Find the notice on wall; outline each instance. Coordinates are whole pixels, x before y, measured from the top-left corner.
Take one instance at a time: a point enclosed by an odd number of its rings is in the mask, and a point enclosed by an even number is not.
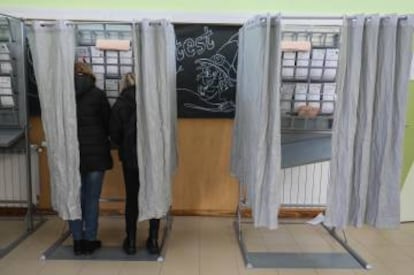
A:
[[[410,75],[410,79],[413,80],[414,80],[414,55],[413,53],[411,65]]]

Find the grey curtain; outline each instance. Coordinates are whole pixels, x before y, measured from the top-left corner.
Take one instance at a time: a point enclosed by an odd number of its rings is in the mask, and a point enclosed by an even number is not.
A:
[[[234,125],[232,156],[232,172],[243,185],[247,192],[247,200],[251,207],[255,226],[261,226],[273,229],[278,226],[278,209],[280,204],[281,152],[280,111],[279,89],[280,85],[280,71],[281,51],[280,47],[281,33],[281,17],[266,17],[258,16],[243,25],[239,32],[238,68],[237,79],[236,113]]]
[[[134,46],[136,77],[137,81],[136,90],[137,116],[137,143],[140,185],[139,198],[139,221],[143,220],[165,216],[171,204],[171,186],[172,176],[177,166],[176,132],[177,114],[176,91],[175,35],[172,24],[164,20],[158,21],[151,21],[145,20],[138,24],[134,25]]]
[[[338,75],[337,96],[332,142],[332,153],[326,224],[341,229],[348,225],[359,226],[366,224],[382,228],[391,228],[399,225],[400,218],[399,210],[400,176],[402,157],[402,140],[404,132],[406,104],[412,48],[413,26],[413,16],[401,18],[395,15],[383,17],[375,16],[358,16],[344,19],[340,62]]]
[[[51,194],[52,206],[63,219],[70,220],[81,218],[80,195],[79,150],[78,143],[75,92],[74,85],[75,39],[75,31],[72,26],[68,26],[63,22],[48,23],[45,25],[40,22],[35,22],[28,30],[28,37],[33,59],[33,65],[37,82],[42,113],[42,121],[48,148],[48,159],[51,183]]]

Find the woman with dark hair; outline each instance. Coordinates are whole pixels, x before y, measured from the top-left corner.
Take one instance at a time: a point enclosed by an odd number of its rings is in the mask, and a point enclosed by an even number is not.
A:
[[[126,232],[126,237],[123,244],[123,250],[128,254],[136,254],[136,230],[138,214],[139,172],[137,154],[137,134],[136,130],[137,126],[136,113],[135,88],[135,81],[134,74],[128,73],[123,78],[121,82],[121,93],[114,105],[112,109],[110,123],[110,132],[111,140],[118,146],[120,159],[122,163],[125,186],[126,194],[125,212]],[[146,245],[148,252],[152,254],[159,254],[158,237],[160,219],[150,219],[149,236]]]
[[[81,199],[82,219],[68,221],[74,242],[73,249],[75,255],[87,254],[91,254],[97,249],[101,247],[101,241],[97,240],[99,209],[99,200],[101,192],[105,170],[111,169],[113,164],[110,152],[109,129],[110,106],[104,92],[95,86],[95,77],[93,73],[86,63],[77,62],[75,65],[75,84],[77,111],[77,120],[80,160],[81,188]]]

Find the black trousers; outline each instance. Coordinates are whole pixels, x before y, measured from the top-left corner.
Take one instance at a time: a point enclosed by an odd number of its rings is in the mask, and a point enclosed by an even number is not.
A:
[[[137,221],[138,215],[138,195],[140,183],[139,182],[139,173],[138,169],[132,169],[123,165],[123,171],[125,186],[126,197],[125,206],[125,215],[126,229],[126,233],[128,237],[135,238]],[[149,232],[150,237],[156,238],[158,234],[160,219],[151,219]]]

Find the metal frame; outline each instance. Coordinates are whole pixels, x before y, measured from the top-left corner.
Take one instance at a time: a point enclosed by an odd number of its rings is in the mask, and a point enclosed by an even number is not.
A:
[[[106,86],[106,82],[108,79],[113,80],[119,80],[121,77],[121,66],[130,66],[134,72],[133,51],[131,58],[131,64],[125,64],[121,63],[121,57],[119,51],[117,54],[117,63],[108,65],[118,66],[118,75],[108,75],[107,70],[107,50],[103,50],[104,54],[102,58],[104,62],[98,63],[93,62],[93,57],[90,47],[95,45],[94,41],[84,42],[86,41],[80,41],[80,34],[83,32],[89,32],[95,34],[95,32],[102,32],[105,37],[107,36],[109,32],[118,33],[124,33],[128,31],[124,30],[108,30],[108,25],[118,25],[125,26],[129,25],[133,26],[135,22],[121,21],[105,21],[81,20],[69,21],[68,19],[67,23],[76,27],[77,39],[77,43],[76,47],[88,47],[89,58],[91,67],[94,65],[104,66],[103,81],[103,89],[106,94],[107,98],[113,100],[118,97],[108,96]],[[172,226],[172,218],[169,211],[166,216],[166,223],[163,229],[163,235],[160,246],[161,251],[156,261],[163,261],[166,254],[167,242]],[[42,255],[40,260],[46,260],[70,235],[70,231],[65,231]],[[122,198],[113,198],[100,198],[100,202],[119,202],[126,201]],[[86,26],[89,25],[102,25],[102,29],[98,29],[78,28],[78,26]],[[44,20],[43,25],[53,25],[57,22],[53,20]],[[24,19],[25,25],[32,25],[32,20]],[[129,31],[132,39],[133,30],[132,27]],[[96,36],[91,39],[96,39]]]
[[[255,267],[250,259],[248,250],[245,244],[243,233],[242,225],[250,222],[242,222],[242,208],[246,207],[245,200],[244,196],[242,192],[242,183],[239,183],[239,202],[237,208],[236,219],[234,222],[234,228],[238,243],[243,259],[245,266],[250,269]],[[336,232],[336,228],[330,228],[322,223],[322,227],[349,253],[364,269],[368,270],[372,269],[372,265],[371,265],[360,256],[348,243],[346,239],[340,238]],[[343,233],[345,237],[345,232],[343,232]]]
[[[18,93],[12,91],[13,95],[14,104],[17,105],[16,111],[18,111],[18,123],[22,126],[23,130],[25,161],[25,166],[27,178],[26,186],[27,188],[27,200],[0,200],[0,203],[13,204],[19,204],[23,203],[27,205],[27,210],[24,219],[26,227],[24,232],[16,239],[4,248],[0,250],[0,259],[6,255],[29,236],[37,230],[45,221],[41,215],[37,225],[34,224],[34,213],[35,207],[33,204],[32,195],[33,197],[32,181],[31,153],[33,149],[31,148],[29,135],[30,129],[29,123],[30,119],[28,110],[29,106],[27,99],[26,80],[26,68],[25,51],[27,46],[25,40],[25,32],[24,23],[21,19],[5,15],[1,15],[9,21],[10,35],[13,35],[10,24],[10,18],[20,23],[20,27],[19,36],[16,40],[22,43],[20,51],[22,58],[21,63],[19,66],[19,82],[17,88],[12,85],[12,89],[18,89]],[[11,77],[16,77],[15,71]],[[17,66],[14,66],[14,70],[17,70]],[[16,60],[13,61],[18,65]],[[15,97],[16,94],[18,98]]]
[[[326,68],[331,69],[326,65],[327,57],[327,49],[339,50],[339,40],[340,35],[339,26],[333,25],[328,26],[318,25],[309,25],[305,26],[292,23],[283,32],[282,36],[288,36],[293,40],[303,40],[314,41],[314,35],[323,39],[314,47],[312,44],[312,49],[320,49],[324,51],[324,57],[320,59],[314,59],[312,55],[313,52],[309,52],[309,57],[303,60],[307,61],[307,66],[298,66],[296,61],[300,60],[297,52],[291,52],[292,58],[285,58],[285,52],[282,57],[281,72],[285,68],[292,69],[292,76],[287,76],[281,73],[282,79],[281,91],[283,91],[283,84],[294,85],[293,93],[289,99],[281,99],[281,102],[285,102],[290,105],[288,112],[282,114],[281,118],[289,121],[288,125],[282,125],[281,129],[283,133],[310,134],[331,134],[331,125],[326,125],[323,127],[315,127],[311,128],[307,126],[308,118],[302,119],[304,123],[300,125],[295,125],[295,120],[300,119],[295,112],[295,105],[298,102],[305,105],[318,103],[320,110],[325,101],[333,105],[333,112],[335,107],[335,100],[324,100],[323,95],[324,83],[331,84],[336,82],[336,71],[334,79],[323,79]],[[246,268],[254,268],[254,266],[245,243],[243,233],[242,224],[247,223],[242,221],[242,209],[246,207],[246,195],[241,182],[239,182],[239,199],[237,209],[236,220],[234,223],[234,228],[240,250],[242,254]],[[330,228],[323,224],[323,228],[365,269],[370,269],[373,267],[363,259],[348,243],[344,232],[344,239],[340,238],[336,232],[336,228]],[[319,92],[319,100],[308,100],[310,84],[315,84],[320,85]],[[304,99],[296,99],[296,84],[304,84],[307,88]],[[307,204],[306,201],[291,205],[284,204],[280,207],[324,207],[319,200],[319,205]],[[329,121],[333,119],[333,114],[328,116],[319,114],[315,118]],[[321,70],[321,75],[316,79],[311,73],[312,68],[317,68]],[[296,73],[298,67],[303,70],[307,70],[305,77],[299,77]],[[305,17],[288,17],[293,20],[314,19]],[[332,43],[326,43],[327,34],[332,35]],[[318,60],[321,65],[315,66],[312,64],[314,60]],[[339,55],[334,68],[337,71],[339,60]],[[318,19],[340,19],[335,17],[317,18]],[[286,60],[291,61],[289,65],[283,64]],[[305,186],[305,197],[307,191]],[[325,28],[323,32],[319,30]],[[297,38],[301,35],[302,39]],[[283,167],[287,169],[292,167]]]

